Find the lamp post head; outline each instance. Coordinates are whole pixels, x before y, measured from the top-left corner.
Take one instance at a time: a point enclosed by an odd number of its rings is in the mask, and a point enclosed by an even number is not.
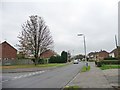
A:
[[[83,36],[85,34],[78,34],[78,36]]]

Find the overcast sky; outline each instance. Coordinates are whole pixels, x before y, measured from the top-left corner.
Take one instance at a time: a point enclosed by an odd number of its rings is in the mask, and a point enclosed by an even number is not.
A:
[[[6,39],[9,43],[17,48],[15,45],[18,44],[18,39],[17,37],[19,33],[22,30],[21,25],[28,19],[30,15],[37,15],[43,17],[47,25],[48,25],[54,40],[54,50],[59,54],[61,53],[60,52],[64,50],[68,51],[68,50],[73,54],[84,53],[83,41],[83,37],[78,37],[77,34],[82,33],[85,35],[86,39],[87,49],[87,53],[92,51],[96,51],[105,50],[109,52],[115,48],[115,42],[114,38],[116,34],[118,37],[118,1],[120,0],[39,0],[39,2],[36,0],[31,1],[27,0],[23,0],[23,2],[15,2],[15,0],[9,0],[13,2],[8,2],[8,0],[2,0],[0,11],[2,12],[1,22],[2,24],[2,35],[0,35],[0,36],[2,40],[0,41],[5,41]]]

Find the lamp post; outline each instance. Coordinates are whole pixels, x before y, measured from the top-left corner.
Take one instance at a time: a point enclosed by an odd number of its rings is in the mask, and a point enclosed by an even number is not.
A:
[[[78,34],[78,36],[83,36],[84,42],[84,49],[85,57],[85,61],[86,63],[85,62],[86,66],[88,66],[86,54],[86,46],[85,35],[83,34]]]

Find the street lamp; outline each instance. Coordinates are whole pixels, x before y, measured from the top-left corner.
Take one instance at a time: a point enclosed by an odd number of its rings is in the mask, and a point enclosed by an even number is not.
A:
[[[88,66],[86,54],[86,46],[85,35],[83,34],[78,34],[78,36],[83,36],[84,42],[84,46],[85,58],[86,66]]]

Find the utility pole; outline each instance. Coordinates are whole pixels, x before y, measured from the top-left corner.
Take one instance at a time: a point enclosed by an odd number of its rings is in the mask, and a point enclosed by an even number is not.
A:
[[[83,36],[84,42],[84,46],[85,58],[85,63],[86,67],[88,67],[88,65],[86,53],[86,44],[85,35],[83,34],[78,34],[78,36]],[[88,68],[86,68],[86,69],[87,69]]]
[[[115,42],[116,48],[118,48],[117,39],[116,34],[115,36]]]

